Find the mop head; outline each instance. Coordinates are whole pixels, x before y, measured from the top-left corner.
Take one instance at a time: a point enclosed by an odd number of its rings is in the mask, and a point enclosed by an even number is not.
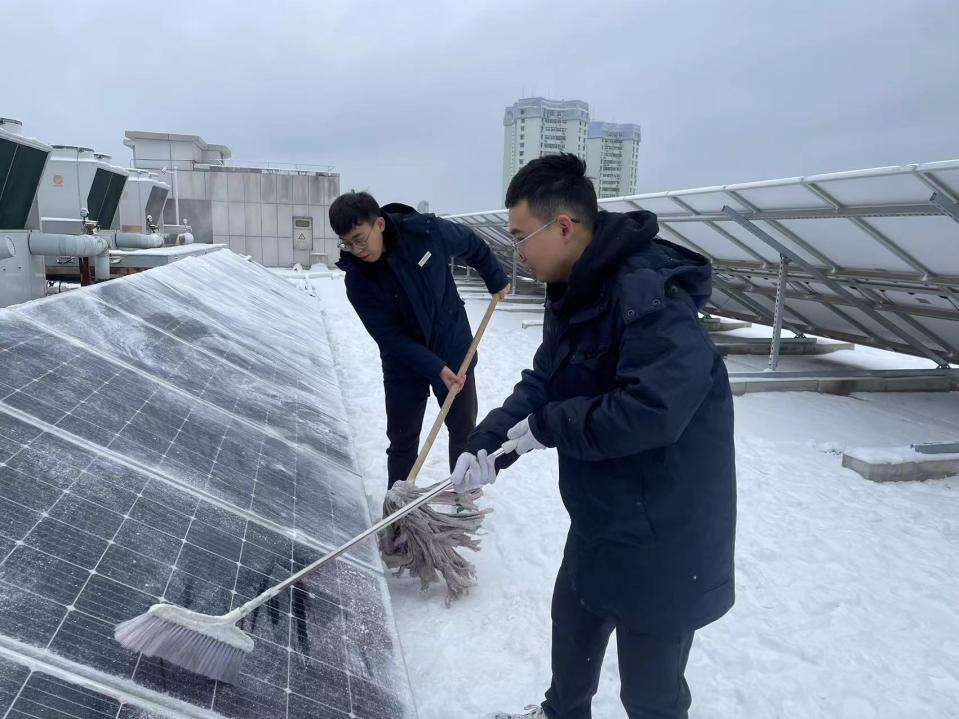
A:
[[[476,536],[484,517],[491,509],[479,509],[474,502],[481,496],[480,490],[467,494],[458,494],[452,491],[443,492],[426,505],[411,512],[380,534],[380,548],[384,561],[399,577],[405,572],[420,579],[421,586],[424,591],[442,576],[447,586],[447,604],[466,593],[475,583],[475,566],[457,552],[458,547],[479,551],[480,541]],[[387,493],[384,499],[384,515],[392,514],[416,499],[431,488],[422,489],[406,481],[398,481]],[[433,505],[448,506],[450,511],[438,511]]]
[[[255,647],[252,638],[223,617],[211,616],[167,604],[156,604],[140,616],[116,625],[114,635],[116,640],[126,648],[148,656],[163,659],[193,672],[215,680],[236,684],[244,657]]]

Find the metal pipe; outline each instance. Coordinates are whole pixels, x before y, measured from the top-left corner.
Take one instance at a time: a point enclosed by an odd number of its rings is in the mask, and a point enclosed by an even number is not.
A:
[[[178,172],[176,166],[172,168],[174,184],[174,195],[176,219],[176,224],[179,225],[182,221],[180,215],[179,201],[178,184]]]
[[[108,251],[95,256],[94,261],[94,280],[99,283],[110,279],[110,256]]]
[[[781,347],[781,338],[783,321],[786,286],[788,279],[788,258],[781,255],[774,319],[773,334],[771,349],[768,367],[770,371],[777,371]]]
[[[109,252],[109,246],[105,238],[95,235],[74,235],[31,232],[28,238],[28,246],[31,255],[56,256],[94,257]]]
[[[116,248],[139,249],[149,249],[162,247],[163,243],[163,239],[160,235],[155,233],[151,234],[120,232],[116,232]]]

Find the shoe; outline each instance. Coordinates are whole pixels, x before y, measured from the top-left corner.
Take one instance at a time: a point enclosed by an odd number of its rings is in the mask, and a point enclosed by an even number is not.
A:
[[[527,705],[523,713],[510,713],[498,712],[490,716],[490,719],[547,719],[547,716],[540,705]]]

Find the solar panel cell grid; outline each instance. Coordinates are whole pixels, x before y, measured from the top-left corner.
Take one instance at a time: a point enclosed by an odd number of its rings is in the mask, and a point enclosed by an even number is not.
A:
[[[192,271],[208,276],[200,282],[186,268],[107,285],[16,311],[0,311],[0,647],[28,647],[40,657],[55,656],[118,681],[131,696],[122,701],[0,658],[0,715],[73,716],[145,717],[160,692],[201,708],[231,717],[413,717],[412,702],[374,544],[368,543],[260,607],[240,623],[257,641],[237,686],[219,684],[123,649],[112,638],[113,626],[162,600],[207,613],[222,613],[246,601],[366,527],[371,521],[354,461],[335,373],[323,333],[307,344],[297,330],[286,285],[226,253],[204,257]],[[297,370],[297,346],[310,345],[298,354],[318,363],[315,375]],[[251,277],[260,284],[246,291],[231,290],[225,280]],[[249,314],[224,312],[221,305],[234,295]],[[257,324],[269,318],[271,345],[257,339]],[[210,296],[203,290],[211,274],[225,285]],[[165,314],[143,311],[143,298],[165,306]],[[78,314],[92,319],[78,327]]]

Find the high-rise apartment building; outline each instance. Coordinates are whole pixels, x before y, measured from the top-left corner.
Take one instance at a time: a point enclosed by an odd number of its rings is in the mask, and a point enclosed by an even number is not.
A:
[[[636,188],[639,145],[641,139],[640,126],[633,124],[618,124],[595,121],[589,123],[586,145],[587,153],[587,174],[593,181],[599,198],[623,196],[635,194]]]
[[[536,97],[521,99],[505,110],[504,125],[503,193],[518,170],[531,160],[547,155],[569,152],[587,161],[587,174],[594,183],[598,196],[602,198],[635,194],[637,181],[638,156],[641,137],[639,125],[601,122],[590,122],[588,104],[580,100],[556,100]]]
[[[504,123],[503,187],[504,194],[511,179],[522,166],[531,160],[546,155],[568,152],[585,159],[589,114],[588,103],[578,100],[558,101],[537,97],[522,99],[506,109]]]

